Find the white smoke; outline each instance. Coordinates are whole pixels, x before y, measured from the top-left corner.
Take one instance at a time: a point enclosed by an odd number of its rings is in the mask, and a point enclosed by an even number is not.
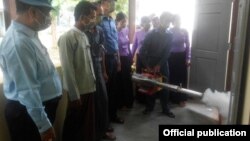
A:
[[[230,101],[230,97],[231,93],[229,92],[219,92],[216,90],[213,92],[209,87],[204,93],[204,94],[201,101],[208,105],[209,106],[218,108],[219,112],[220,115],[222,119],[221,124],[227,124],[228,120],[229,109]]]

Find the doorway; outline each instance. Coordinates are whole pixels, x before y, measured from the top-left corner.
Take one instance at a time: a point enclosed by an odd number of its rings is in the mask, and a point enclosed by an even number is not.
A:
[[[176,0],[137,0],[136,9],[137,10],[136,17],[136,26],[140,22],[140,17],[149,15],[155,15],[159,16],[163,11],[168,11],[174,14],[178,14],[182,17],[183,21],[182,27],[185,28],[189,31],[191,43],[192,51],[192,55],[190,75],[190,88],[197,91],[204,92],[208,88],[212,88],[213,90],[224,91],[225,85],[227,81],[226,76],[227,78],[227,53],[231,46],[228,44],[229,28],[230,24],[231,6],[233,0],[194,0],[190,1]],[[232,85],[232,89],[227,89],[227,91],[231,91],[234,95],[239,95],[239,85],[241,76],[237,75],[230,83]],[[239,68],[234,68],[239,65],[240,65],[242,60],[237,61],[237,57],[236,60],[229,62],[234,66],[233,70],[239,71]],[[242,16],[248,9],[241,6],[241,11],[236,11],[237,14]],[[236,49],[235,49],[237,56],[243,53]],[[235,18],[235,22],[247,19]],[[236,109],[231,107],[230,106],[230,110],[234,110],[234,113],[237,114]],[[230,101],[238,101],[235,103],[238,103],[239,98],[235,98]],[[248,3],[247,1],[243,0],[238,0],[242,3]],[[237,30],[241,30],[242,26]],[[237,106],[237,104],[233,106]]]
[[[141,17],[146,16],[155,16],[159,17],[161,13],[167,11],[173,14],[179,14],[182,20],[182,24],[181,27],[187,30],[189,34],[190,40],[191,41],[193,29],[195,12],[195,4],[196,0],[189,0],[187,1],[181,0],[141,0],[136,0],[136,25],[139,25]]]

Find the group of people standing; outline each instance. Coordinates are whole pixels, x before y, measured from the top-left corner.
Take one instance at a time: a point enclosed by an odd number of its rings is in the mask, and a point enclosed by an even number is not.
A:
[[[74,13],[75,23],[72,28],[59,37],[58,43],[60,58],[62,69],[62,85],[58,74],[45,48],[38,37],[38,32],[49,27],[51,23],[51,19],[50,12],[53,8],[50,0],[16,0],[16,6],[17,18],[12,21],[1,44],[0,51],[0,65],[3,72],[4,82],[3,86],[4,90],[4,94],[7,99],[7,103],[5,109],[5,115],[11,138],[12,141],[51,141],[56,140],[55,132],[53,126],[55,118],[57,106],[62,94],[62,89],[65,90],[68,96],[68,104],[63,128],[62,141],[99,141],[103,139],[115,140],[114,130],[111,126],[110,122],[123,124],[125,120],[117,115],[117,109],[132,109],[134,98],[131,77],[131,68],[133,56],[137,56],[136,63],[136,70],[139,74],[146,68],[163,75],[170,79],[164,79],[164,82],[171,82],[175,84],[182,83],[182,87],[186,85],[186,75],[180,75],[184,70],[185,66],[190,64],[190,58],[188,36],[186,31],[180,29],[180,22],[176,20],[174,28],[167,30],[173,17],[170,13],[166,12],[161,15],[157,25],[154,30],[149,31],[151,19],[147,17],[142,17],[141,30],[135,34],[132,50],[130,50],[130,41],[128,37],[127,21],[127,17],[123,12],[119,12],[116,16],[115,21],[110,15],[115,9],[115,0],[102,0],[93,3],[85,1],[81,1],[75,6]],[[169,95],[168,91],[163,89],[159,92],[163,113],[169,117],[174,118],[175,116],[170,110],[168,103]],[[146,114],[153,110],[155,100],[155,96],[146,96],[146,107],[143,113]],[[175,100],[180,103],[186,100],[186,97],[183,98],[175,97]]]
[[[66,114],[63,127],[62,140],[67,141],[97,141],[103,139],[115,140],[116,136],[112,133],[114,129],[110,126],[110,122],[123,124],[124,120],[117,115],[118,103],[117,99],[119,95],[117,89],[119,79],[129,79],[123,76],[123,70],[127,72],[121,64],[128,61],[125,53],[120,56],[118,36],[120,21],[113,20],[110,15],[114,11],[115,5],[115,0],[103,0],[93,3],[86,1],[80,1],[75,7],[74,12],[75,24],[70,30],[61,35],[58,41],[59,51],[62,70],[63,86],[56,70],[45,48],[38,37],[38,32],[49,27],[51,23],[51,17],[50,13],[53,8],[50,0],[16,0],[16,4],[17,18],[12,21],[1,44],[0,51],[0,63],[4,79],[4,94],[7,99],[7,104],[5,108],[5,115],[9,129],[12,141],[52,141],[56,138],[53,126],[55,118],[57,106],[62,94],[62,90],[65,90],[68,96],[68,102]],[[127,102],[118,106],[132,107],[132,102]],[[126,47],[127,40],[121,45]]]
[[[74,13],[75,19],[75,26],[60,37],[58,43],[63,75],[63,87],[67,92],[69,96],[69,102],[63,130],[63,140],[67,141],[72,140],[76,140],[97,141],[103,139],[115,140],[116,138],[113,132],[114,129],[110,126],[110,122],[124,124],[124,120],[117,115],[118,106],[132,106],[131,102],[127,105],[128,102],[121,104],[123,100],[121,99],[122,92],[132,95],[132,82],[130,79],[131,87],[129,92],[127,88],[124,88],[122,83],[132,76],[126,72],[130,65],[126,62],[130,61],[125,57],[130,54],[127,50],[130,43],[123,39],[120,42],[121,36],[119,32],[123,25],[122,21],[126,23],[126,17],[122,17],[121,19],[115,21],[110,15],[115,9],[115,0],[102,0],[98,2],[92,3],[85,1],[81,1],[76,5]],[[118,91],[120,87],[124,91]]]

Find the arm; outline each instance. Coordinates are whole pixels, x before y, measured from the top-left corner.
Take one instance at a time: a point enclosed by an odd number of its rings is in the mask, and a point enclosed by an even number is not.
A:
[[[117,54],[117,71],[120,72],[121,70],[121,64],[119,51],[118,49]]]
[[[126,47],[128,47],[129,55],[130,58],[132,58],[132,52],[130,47],[131,43],[129,36],[129,29],[127,27],[126,33],[126,37],[128,40],[128,44],[127,42],[128,46]]]
[[[99,31],[100,39],[99,45],[102,49],[102,65],[101,63],[102,67],[102,71],[103,75],[105,81],[108,81],[108,77],[106,69],[105,58],[105,53],[106,51],[104,46],[105,38],[103,31],[101,27],[97,27],[98,31]]]
[[[151,34],[148,34],[145,38],[143,42],[141,47],[138,52],[139,52],[140,55],[139,56],[141,61],[144,67],[145,66],[147,68],[149,67],[148,60],[148,53],[149,55],[148,51],[148,47],[149,49],[151,45],[150,45],[152,41],[151,42],[152,37],[151,39]]]
[[[124,48],[128,48],[126,46],[130,44],[130,41],[129,41],[127,32],[123,31],[120,31],[118,34],[118,46]]]
[[[66,36],[68,35],[65,35],[61,36],[58,42],[60,58],[63,72],[63,76],[66,81],[64,81],[65,83],[64,85],[66,86],[69,93],[70,102],[71,101],[80,100],[80,94],[77,85],[75,77],[76,76],[73,64],[74,64],[74,49],[76,48],[77,44],[77,43],[73,41],[77,39],[70,39]]]
[[[139,44],[138,45],[138,41],[137,32],[134,37],[134,40],[132,48],[132,56],[134,57],[135,54]]]
[[[185,35],[184,33],[185,39],[186,53],[186,61],[187,65],[190,65],[191,57],[191,50],[190,46],[189,35],[187,31],[185,29],[184,31]]]
[[[108,77],[106,69],[105,60],[105,52],[103,52],[102,55],[102,68],[103,76],[105,81],[108,81]]]
[[[36,52],[35,52],[33,44],[29,42],[24,42],[23,40],[19,42],[18,41],[14,41],[16,42],[13,53],[8,60],[10,65],[9,66],[9,70],[8,70],[14,82],[16,89],[18,93],[18,97],[17,98],[20,103],[26,107],[28,113],[36,125],[40,133],[41,134],[45,132],[49,129],[53,127],[49,120],[43,106],[41,97],[40,96],[40,82],[37,77],[37,65]]]
[[[54,141],[56,137],[55,134],[54,128],[49,128],[48,130],[41,134],[41,140],[44,141]]]
[[[124,40],[119,38],[119,46],[122,47],[125,45],[129,44],[129,40],[125,40],[124,38]],[[125,48],[125,47],[124,46],[124,48]]]

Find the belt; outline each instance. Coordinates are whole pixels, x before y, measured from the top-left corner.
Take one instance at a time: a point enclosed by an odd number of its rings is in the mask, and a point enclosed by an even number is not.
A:
[[[63,96],[59,96],[54,98],[43,102],[44,105],[51,103],[58,102],[61,98]]]
[[[51,103],[53,103],[59,101],[61,98],[61,96],[57,96],[59,97],[56,97],[52,99],[42,102],[44,106],[45,105]],[[7,103],[12,103],[19,104],[23,106],[25,105],[22,105],[19,101],[15,100],[7,99]]]

